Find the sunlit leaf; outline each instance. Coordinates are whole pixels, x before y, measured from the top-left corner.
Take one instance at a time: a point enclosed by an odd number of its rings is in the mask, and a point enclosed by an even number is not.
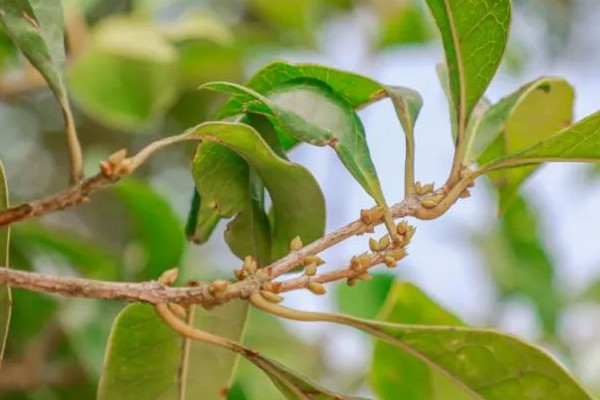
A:
[[[145,253],[145,262],[140,267],[137,275],[139,279],[156,279],[163,271],[178,266],[182,255],[185,243],[183,228],[178,217],[166,199],[156,192],[146,184],[136,180],[130,179],[114,186],[113,190],[125,205],[133,222],[133,228],[135,236]]]
[[[0,289],[0,368],[1,366],[9,329],[12,305],[12,299],[10,287],[1,284]],[[0,266],[8,268],[9,266],[10,227],[4,227],[0,229]],[[0,211],[9,207],[9,199],[8,188],[2,162],[0,161]]]
[[[570,85],[561,78],[541,78],[525,86],[496,104],[487,111],[475,129],[470,132],[471,136],[467,138],[467,152],[465,160],[465,166],[478,159],[480,163],[484,165],[489,161],[518,151],[535,144],[571,124],[572,119],[574,92]],[[490,175],[500,194],[500,209],[501,213],[505,212],[522,183],[537,167],[530,167],[496,172]]]
[[[177,51],[153,26],[137,21],[125,19],[113,19],[104,21],[95,28],[89,47],[75,61],[69,68],[69,82],[74,97],[83,110],[108,125],[129,129],[144,126],[160,115],[173,101],[178,85],[174,80],[177,70]]]
[[[229,123],[206,123],[193,129],[193,135],[207,139],[202,145],[210,144],[214,146],[218,144],[226,147],[232,151],[229,156],[245,162],[236,162],[229,163],[237,170],[221,175],[219,170],[214,173],[203,173],[199,166],[207,152],[203,151],[197,152],[192,169],[202,201],[208,201],[211,207],[218,209],[223,216],[231,216],[249,209],[246,202],[253,201],[249,178],[250,174],[249,165],[254,170],[268,191],[273,204],[274,222],[271,231],[272,242],[271,257],[277,258],[288,253],[290,240],[299,235],[306,244],[322,236],[324,229],[325,206],[323,196],[318,184],[310,172],[303,167],[280,158],[273,151],[255,130],[248,125]],[[247,254],[238,254],[241,258]]]
[[[440,31],[446,55],[446,62],[449,74],[449,87],[453,105],[456,109],[456,123],[459,132],[464,131],[471,113],[492,79],[499,65],[507,42],[511,13],[511,5],[509,0],[458,1],[454,0],[426,0]]]
[[[377,341],[375,348],[371,371],[371,381],[374,391],[383,398],[388,399],[400,398],[404,400],[460,400],[472,398],[455,383],[451,382],[448,378],[419,359],[385,342]],[[462,325],[461,321],[433,301],[415,286],[407,282],[397,281],[392,288],[384,306],[377,318],[385,322],[424,325]]]
[[[596,162],[600,161],[600,111],[591,115],[530,147],[507,156],[491,161],[483,167],[482,172],[488,172],[508,168],[546,162]]]

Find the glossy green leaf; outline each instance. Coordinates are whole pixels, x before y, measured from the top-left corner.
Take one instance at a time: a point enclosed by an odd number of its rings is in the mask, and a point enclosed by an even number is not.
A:
[[[11,315],[12,303],[12,299],[10,287],[1,284],[0,289],[0,369],[4,353],[9,330]],[[10,228],[8,227],[0,228],[0,266],[9,268],[9,256]],[[8,188],[3,165],[0,159],[0,211],[9,207],[9,199]]]
[[[375,168],[370,155],[362,123],[351,106],[329,88],[321,83],[313,81],[300,81],[281,86],[270,94],[268,99],[263,96],[244,87],[226,82],[216,82],[203,85],[205,89],[224,91],[235,94],[253,96],[255,101],[246,104],[252,106],[251,111],[264,113],[272,122],[279,134],[279,140],[283,145],[300,141],[319,146],[329,145],[335,150],[343,164],[359,183],[375,200],[377,204],[387,210],[387,206]],[[259,108],[255,106],[256,101],[262,102]]]
[[[433,15],[441,34],[446,56],[446,62],[449,74],[449,87],[453,104],[456,109],[456,123],[459,131],[465,130],[470,116],[477,103],[484,93],[496,72],[501,60],[507,41],[511,15],[511,7],[510,0],[493,0],[471,1],[445,0],[427,0],[427,4]]]
[[[245,202],[252,201],[253,190],[249,183],[250,174],[249,165],[254,170],[268,191],[273,204],[274,222],[271,230],[272,234],[271,258],[278,258],[288,253],[291,239],[299,235],[306,244],[322,237],[324,230],[325,207],[323,196],[318,184],[310,172],[303,167],[280,158],[253,128],[247,125],[234,123],[205,123],[189,131],[192,136],[205,139],[205,144],[219,144],[231,150],[230,157],[236,157],[246,163],[235,160],[231,164],[237,171],[229,171],[221,176],[219,170],[210,174],[210,169],[203,171],[199,166],[206,155],[206,151],[199,151],[194,159],[193,172],[202,201],[207,201],[225,217],[248,210]],[[238,254],[241,258],[247,254]]]
[[[505,297],[515,297],[529,300],[535,309],[544,332],[551,335],[556,333],[557,321],[560,315],[562,303],[560,290],[557,286],[555,270],[552,260],[546,247],[541,240],[537,220],[537,216],[531,206],[521,197],[517,196],[500,221],[498,229],[494,231],[483,239],[482,245],[488,266],[501,295]]]
[[[177,53],[173,45],[167,41],[155,27],[138,21],[123,19],[113,19],[104,21],[96,27],[89,47],[75,61],[70,67],[69,72],[70,87],[75,99],[83,110],[108,125],[128,129],[138,128],[147,124],[164,112],[174,99],[178,85],[174,78],[177,74]]]
[[[374,356],[371,369],[371,384],[377,395],[384,399],[423,400],[460,400],[472,398],[455,383],[451,382],[448,378],[419,359],[385,342],[379,341],[375,344]],[[392,288],[384,306],[377,318],[385,322],[424,325],[432,325],[463,326],[462,322],[437,304],[415,286],[407,282],[397,281]]]
[[[359,281],[356,286],[350,287],[343,283],[338,285],[336,290],[337,302],[338,306],[342,312],[360,318],[372,319],[376,317],[381,309],[395,280],[395,275],[388,273],[373,273],[371,281]]]
[[[132,179],[128,179],[114,186],[113,190],[126,207],[132,220],[136,239],[142,247],[145,253],[145,261],[139,268],[137,275],[138,279],[156,279],[163,271],[178,266],[184,249],[185,241],[183,230],[178,217],[166,199],[156,192],[146,184]]]
[[[134,304],[126,307],[115,320],[107,349],[103,373],[98,390],[98,399],[137,399],[141,400],[152,399],[178,400],[195,399],[218,400],[229,389],[236,367],[238,355],[225,349],[201,342],[185,340],[158,317],[152,306],[144,304]],[[237,341],[241,340],[247,319],[248,303],[242,300],[229,302],[222,306],[209,311],[196,307],[192,316],[188,322],[197,328],[222,337]]]
[[[270,115],[272,110],[267,104],[269,96],[283,87],[289,87],[306,82],[330,88],[329,93],[334,92],[338,103],[343,103],[339,98],[343,99],[351,108],[357,109],[393,94],[392,98],[399,113],[403,126],[413,126],[421,100],[417,93],[405,88],[387,88],[374,80],[352,73],[318,65],[308,64],[293,64],[278,61],[267,65],[256,73],[249,81],[245,87],[223,83],[213,83],[212,88],[236,94],[228,100],[217,116],[223,119],[233,118],[247,112]],[[225,154],[227,149],[203,145],[199,152],[206,151],[205,166],[216,165],[225,172],[229,169],[234,170],[240,166],[228,165],[227,161],[232,162],[233,156]],[[285,131],[277,120],[270,116],[276,130],[281,149],[287,151],[300,141]],[[331,132],[323,132],[311,125],[304,124],[306,129],[310,130],[309,135],[319,133],[321,141],[331,136]],[[355,116],[348,118],[348,110],[342,111],[343,121],[354,120]],[[322,143],[308,135],[302,135],[308,142]],[[303,118],[291,116],[295,121],[303,125]],[[349,122],[351,128],[356,125],[356,120]],[[281,109],[285,115],[290,115],[289,110]],[[350,169],[357,170],[354,164]],[[333,109],[339,108],[333,104]],[[198,224],[204,223],[199,219]],[[362,160],[364,164],[369,160]]]
[[[476,128],[471,131],[471,137],[467,137],[468,151],[465,160],[465,166],[479,158],[479,163],[485,165],[489,160],[513,153],[535,144],[571,124],[572,119],[574,94],[572,87],[565,81],[559,78],[542,78],[524,86],[489,109],[480,121]],[[523,181],[534,171],[536,167],[523,168],[496,172],[490,175],[500,194],[500,212],[504,213],[514,197]]]
[[[110,337],[105,358],[103,373],[99,383],[97,400],[147,400],[151,399],[172,400],[180,400],[179,393],[179,370],[182,354],[182,337],[160,319],[151,305],[143,304],[133,304],[124,308],[115,321]]]

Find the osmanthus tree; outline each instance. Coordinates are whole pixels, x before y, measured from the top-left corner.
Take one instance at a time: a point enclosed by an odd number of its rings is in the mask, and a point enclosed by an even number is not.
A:
[[[600,112],[572,124],[573,88],[561,78],[539,77],[493,105],[483,96],[502,59],[510,27],[511,5],[510,0],[426,0],[427,5],[440,31],[446,57],[438,72],[449,101],[455,150],[451,169],[445,185],[422,184],[415,180],[415,125],[422,103],[420,95],[410,88],[389,86],[359,75],[319,65],[276,62],[264,66],[244,86],[226,82],[207,82],[199,90],[223,92],[230,96],[212,121],[199,122],[179,135],[152,142],[133,155],[119,149],[101,163],[97,175],[83,177],[82,154],[67,94],[63,66],[65,57],[61,1],[4,0],[0,4],[0,20],[12,39],[43,77],[61,105],[71,163],[71,184],[62,193],[10,207],[5,177],[0,180],[1,284],[0,315],[3,343],[10,334],[11,287],[66,296],[121,300],[133,303],[123,308],[113,325],[97,390],[97,399],[205,399],[234,398],[228,392],[240,356],[267,374],[284,398],[293,400],[358,398],[330,391],[268,356],[241,344],[249,308],[253,307],[283,319],[346,325],[378,338],[372,369],[372,391],[381,399],[506,399],[573,400],[593,398],[558,361],[541,348],[499,331],[469,327],[435,303],[416,287],[403,282],[394,282],[377,320],[298,310],[280,305],[287,291],[304,290],[317,296],[326,293],[326,283],[345,280],[348,286],[372,279],[371,268],[382,264],[391,269],[404,257],[415,231],[409,219],[434,220],[450,210],[482,176],[490,176],[499,193],[501,210],[514,201],[520,185],[542,162],[594,162],[600,160]],[[149,262],[144,276],[158,280],[123,282],[65,277],[9,268],[9,228],[14,224],[88,201],[94,192],[114,184],[122,197],[143,189],[119,180],[133,173],[160,149],[188,141],[198,142],[191,169],[196,188],[186,230],[189,238],[198,244],[207,240],[221,219],[229,219],[224,238],[233,253],[243,261],[228,280],[192,281],[175,286],[178,270],[157,257]],[[325,233],[325,199],[311,171],[287,158],[286,152],[302,143],[331,148],[351,175],[373,199],[375,207],[360,211],[360,218],[334,231]],[[391,207],[384,197],[357,110],[384,99],[392,101],[406,140],[405,198]],[[387,235],[365,239],[365,249],[339,268],[320,273],[320,253],[351,237],[371,233],[378,224],[385,224]],[[151,231],[140,231],[155,246],[161,246]],[[106,260],[100,252],[89,258],[100,264]]]

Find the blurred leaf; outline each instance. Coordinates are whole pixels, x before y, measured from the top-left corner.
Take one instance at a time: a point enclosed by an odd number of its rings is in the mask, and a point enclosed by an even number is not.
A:
[[[523,150],[514,153],[491,161],[483,167],[483,171],[488,173],[497,170],[547,162],[596,162],[600,161],[600,112],[592,114],[572,125]]]
[[[313,44],[313,33],[316,27],[318,11],[319,0],[290,0],[280,3],[274,3],[269,0],[249,0],[248,2],[253,12],[266,22],[272,27],[278,30],[280,40],[285,41],[298,42],[302,44]]]
[[[447,377],[412,355],[382,341],[377,341],[374,352],[374,356],[371,369],[371,380],[374,391],[382,398],[391,400],[400,398],[404,400],[460,400],[473,398]],[[441,307],[415,286],[407,282],[397,281],[390,291],[385,304],[379,315],[378,319],[386,322],[422,325],[450,325],[463,326],[462,322],[456,317]]]
[[[600,281],[596,280],[591,283],[586,289],[583,293],[582,299],[585,300],[595,302],[599,302],[600,304]]]
[[[106,353],[103,372],[99,385],[97,400],[148,400],[152,399],[171,400],[180,400],[179,393],[179,371],[182,354],[182,338],[158,317],[152,306],[145,304],[131,304],[124,308],[115,321],[109,340]]]
[[[257,201],[252,198],[249,165],[255,170],[269,192],[272,201],[275,222],[271,231],[272,245],[270,254],[271,258],[278,258],[288,253],[290,240],[298,235],[305,243],[309,243],[321,237],[324,230],[325,208],[323,196],[318,184],[310,172],[303,167],[278,157],[256,131],[249,125],[217,122],[200,125],[192,131],[194,136],[202,137],[206,141],[202,145],[218,143],[237,154],[230,153],[226,156],[234,158],[228,165],[235,168],[225,174],[222,170],[211,171],[210,166],[203,170],[202,163],[207,150],[198,151],[194,159],[192,170],[202,201],[206,201],[214,208],[218,209],[222,216],[229,216],[252,212],[247,203]],[[238,246],[230,236],[229,243],[234,251]],[[247,237],[234,239],[248,241]],[[248,254],[236,254],[242,258]]]
[[[195,13],[191,14],[187,14],[177,21],[162,27],[162,31],[167,38],[175,42],[179,42],[205,40],[221,45],[228,45],[232,43],[234,39],[232,32],[223,22],[208,14]]]
[[[565,80],[558,78],[542,78],[528,84],[509,96],[503,99],[489,109],[481,120],[476,129],[472,129],[472,136],[466,140],[468,146],[465,165],[479,158],[480,164],[484,165],[489,161],[518,151],[535,144],[571,124],[572,120],[574,93],[572,88]],[[504,213],[517,192],[520,185],[538,166],[521,168],[495,172],[489,175],[500,193],[500,212]]]
[[[562,306],[561,296],[556,286],[554,267],[547,250],[540,239],[537,218],[523,197],[517,197],[500,222],[499,230],[485,238],[483,242],[483,247],[491,274],[502,295],[507,296],[522,296],[531,302],[535,308],[544,331],[549,334],[556,333],[557,320],[560,314]]]
[[[433,36],[425,15],[419,3],[414,0],[401,0],[397,1],[379,0],[371,0],[379,21],[379,40],[381,46],[386,46],[404,44],[416,44],[424,42],[428,40]]]
[[[456,109],[456,121],[459,131],[466,129],[470,115],[492,79],[499,65],[506,45],[510,23],[511,5],[509,0],[458,1],[446,0],[426,0],[440,31],[446,55],[446,62],[449,73],[449,86],[453,105]],[[484,50],[485,57],[478,56]]]
[[[11,316],[12,302],[11,289],[6,285],[0,285],[0,369],[2,362],[4,353],[9,330]],[[0,266],[7,268],[9,267],[10,228],[10,227],[0,228]],[[0,211],[9,207],[9,200],[8,187],[2,162],[0,159]]]
[[[13,229],[14,240],[19,242],[19,247],[31,254],[47,255],[53,253],[62,257],[71,266],[86,277],[99,279],[114,280],[122,277],[116,258],[99,245],[89,240],[83,239],[75,234],[54,230],[47,229],[37,224],[23,224]]]
[[[386,300],[396,277],[392,274],[386,273],[373,273],[371,281],[359,281],[356,286],[350,287],[345,284],[339,284],[336,291],[337,299],[337,303],[341,311],[347,314],[360,318],[374,319],[377,316]]]
[[[152,306],[144,304],[134,304],[125,307],[115,321],[108,345],[103,373],[99,386],[98,399],[124,400],[129,399],[143,400],[150,399],[192,399],[219,400],[231,384],[232,378],[237,362],[237,354],[203,342],[185,340],[158,317]],[[196,307],[190,323],[197,328],[216,335],[237,341],[241,339],[247,318],[248,302],[240,300],[236,300],[210,311]]]
[[[141,266],[136,278],[141,280],[156,279],[166,270],[178,266],[184,249],[185,239],[182,227],[178,217],[167,200],[145,183],[131,179],[127,179],[112,188],[127,208],[128,214],[132,219],[135,236],[145,251],[146,257],[145,264]]]
[[[223,393],[227,393],[232,384],[238,361],[239,356],[231,351],[209,344],[197,341],[190,341],[187,357],[187,368],[185,376],[185,392],[181,398],[186,399],[196,399],[217,400],[223,398]],[[189,323],[197,328],[207,332],[239,342],[242,338],[247,320],[248,310],[248,302],[243,300],[234,300],[212,310],[206,310],[199,306],[194,307],[194,318]]]
[[[122,19],[108,19],[96,26],[89,48],[70,66],[69,75],[70,85],[74,96],[83,110],[108,125],[126,129],[131,129],[146,125],[157,117],[169,107],[174,99],[178,84],[174,79],[177,75],[177,51],[153,26],[132,20]]]

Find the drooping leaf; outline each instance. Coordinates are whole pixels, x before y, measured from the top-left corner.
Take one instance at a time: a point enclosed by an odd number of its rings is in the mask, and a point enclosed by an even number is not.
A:
[[[97,400],[144,400],[149,399],[172,400],[180,400],[179,393],[179,371],[182,354],[182,338],[158,317],[152,306],[144,304],[133,304],[124,308],[115,321],[109,340],[106,352],[103,371],[98,388]]]
[[[509,0],[492,0],[470,1],[444,0],[427,0],[427,4],[433,15],[441,34],[446,56],[446,63],[449,75],[449,87],[455,112],[456,124],[459,134],[465,130],[471,113],[482,96],[496,72],[501,60],[507,41],[511,15],[511,5]]]
[[[65,81],[63,73],[63,66],[65,59],[64,34],[65,25],[61,0],[32,1],[28,0],[7,0],[0,2],[0,21],[15,43],[31,63],[41,74],[56,97],[62,109],[68,137],[72,136],[75,129]]]
[[[540,324],[544,332],[551,335],[556,333],[557,321],[561,311],[562,304],[561,295],[556,285],[554,266],[546,248],[541,240],[536,215],[523,197],[517,196],[499,223],[498,229],[483,239],[482,246],[488,266],[501,295],[505,297],[515,296],[519,298],[529,300],[536,310]]]
[[[373,80],[356,74],[322,66],[310,64],[300,64],[296,65],[279,61],[267,65],[255,74],[250,80],[245,87],[225,84],[213,85],[213,88],[235,93],[227,102],[218,114],[219,118],[226,119],[235,117],[247,112],[266,115],[270,113],[270,107],[264,103],[271,93],[277,92],[280,88],[308,81],[327,87],[337,96],[345,101],[352,109],[357,109],[375,101],[382,99],[394,93],[392,99],[396,104],[403,126],[415,125],[412,119],[416,117],[417,104],[421,103],[420,96],[409,89],[401,88],[388,88]],[[218,168],[224,170],[237,168],[222,160],[232,159],[231,155],[223,154],[229,150],[208,145],[204,156],[206,168],[218,164]],[[300,141],[281,128],[281,124],[271,118],[279,140],[279,147],[286,152]],[[345,115],[344,120],[348,121],[349,109],[341,114]],[[331,136],[331,132],[327,132],[321,137],[324,141],[326,136]],[[306,140],[316,142],[313,138],[305,135]],[[313,134],[321,132],[317,129],[312,129]],[[302,124],[302,118],[294,118]],[[198,224],[202,224],[202,220],[198,220]],[[355,121],[350,124],[355,126]],[[199,152],[205,151],[199,148]],[[311,128],[310,123],[307,128]]]
[[[145,253],[145,262],[140,267],[137,275],[137,279],[156,279],[163,271],[178,266],[184,249],[185,241],[182,227],[178,217],[166,199],[157,193],[146,184],[132,179],[128,180],[114,186],[113,190],[126,207],[133,222],[133,228],[135,236]]]
[[[572,119],[574,92],[570,85],[561,78],[542,78],[524,86],[514,93],[498,102],[487,111],[475,129],[470,132],[471,136],[467,138],[467,151],[465,161],[465,166],[478,159],[481,164],[486,164],[489,160],[513,153],[535,144],[571,124]],[[500,211],[504,214],[523,181],[536,169],[536,166],[496,172],[490,175],[500,194]]]
[[[224,146],[233,152],[229,156],[239,159],[229,164],[235,169],[220,176],[221,170],[216,171],[220,174],[202,173],[200,166],[207,151],[198,152],[193,163],[193,173],[202,201],[207,201],[224,216],[229,216],[249,210],[246,206],[246,201],[252,201],[251,195],[252,189],[249,185],[249,166],[254,170],[268,191],[273,204],[274,224],[271,229],[271,258],[278,258],[288,253],[290,240],[298,235],[306,244],[323,236],[325,211],[323,195],[313,176],[304,167],[279,158],[255,130],[248,125],[232,123],[207,123],[199,126],[190,131],[192,135],[206,139],[206,144]],[[238,254],[241,258],[247,254]]]
[[[367,144],[363,125],[352,107],[342,98],[338,96],[327,86],[317,81],[300,80],[284,85],[270,93],[268,99],[258,93],[239,85],[223,82],[214,82],[202,86],[206,89],[215,90],[238,94],[253,96],[253,101],[246,104],[246,108],[251,107],[252,112],[263,113],[270,119],[276,129],[283,147],[291,147],[297,140],[319,146],[331,146],[347,169],[367,192],[375,199],[376,203],[384,209],[387,228],[393,231],[393,224]]]
[[[113,19],[104,21],[96,27],[90,45],[69,68],[70,87],[74,97],[84,111],[108,125],[126,129],[138,128],[152,121],[172,103],[177,89],[177,83],[173,79],[177,71],[177,53],[173,45],[166,40],[157,29],[142,22],[125,19]]]
[[[361,318],[373,319],[377,316],[386,300],[394,282],[395,278],[393,274],[385,273],[374,273],[371,280],[366,282],[360,281],[356,286],[350,287],[344,284],[339,284],[336,291],[337,299],[337,303],[341,311],[356,317]]]
[[[10,287],[6,285],[0,285],[0,369],[1,367],[9,330],[12,305],[12,299]],[[0,228],[0,266],[7,268],[9,267],[9,255],[10,231],[9,227]],[[0,211],[9,207],[8,185],[7,184],[2,162],[0,159]]]
[[[376,394],[385,399],[400,398],[404,400],[460,400],[472,398],[455,383],[451,382],[448,378],[419,359],[385,342],[379,341],[375,345],[374,356],[371,369],[371,383]],[[379,314],[378,319],[386,322],[423,325],[432,325],[463,326],[462,322],[456,317],[438,305],[412,284],[405,282],[397,281],[392,288],[384,306]]]
[[[34,67],[38,69],[47,82],[50,88],[55,94],[63,107],[67,107],[66,92],[62,71],[63,64],[65,60],[64,35],[64,24],[63,9],[60,0],[37,1],[21,0],[7,0],[0,3],[0,20],[13,40],[23,53],[30,61]]]

